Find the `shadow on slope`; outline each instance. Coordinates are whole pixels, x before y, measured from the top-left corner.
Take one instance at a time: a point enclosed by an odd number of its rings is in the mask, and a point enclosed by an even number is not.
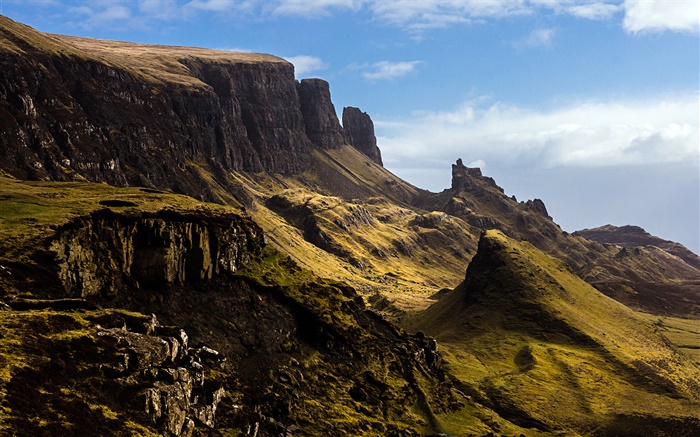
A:
[[[700,430],[700,367],[679,350],[650,323],[628,308],[608,298],[574,275],[565,264],[546,255],[528,243],[514,241],[497,231],[487,231],[481,238],[478,251],[468,268],[466,281],[427,310],[406,321],[405,326],[436,337],[442,344],[449,370],[457,379],[456,385],[515,423],[542,429],[568,429],[590,435],[619,435],[622,430],[629,435],[647,435],[655,432],[668,435],[696,435]],[[632,416],[645,423],[643,434],[638,426],[629,426]]]

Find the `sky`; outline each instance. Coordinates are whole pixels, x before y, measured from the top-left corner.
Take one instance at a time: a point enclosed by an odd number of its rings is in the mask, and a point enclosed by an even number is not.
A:
[[[506,193],[521,200],[541,198],[553,219],[567,232],[604,225],[637,225],[660,237],[679,242],[700,253],[700,66],[699,7],[697,0],[230,0],[0,0],[0,13],[45,32],[130,41],[268,53],[283,57],[295,65],[297,78],[319,77],[329,81],[337,112],[346,106],[356,106],[371,115],[386,168],[418,187],[438,192],[450,186],[451,165],[457,158],[493,177]]]

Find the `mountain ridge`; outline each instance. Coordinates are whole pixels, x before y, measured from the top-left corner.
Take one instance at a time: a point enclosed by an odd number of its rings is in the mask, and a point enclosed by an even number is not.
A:
[[[0,321],[9,333],[0,342],[0,430],[28,435],[47,431],[99,429],[118,434],[375,435],[407,436],[443,434],[508,435],[642,435],[649,430],[675,435],[691,435],[699,429],[698,402],[700,270],[653,236],[644,247],[602,243],[560,230],[540,199],[517,202],[479,169],[453,164],[451,187],[437,194],[417,188],[384,169],[370,116],[356,108],[345,108],[340,124],[327,82],[317,79],[295,80],[292,64],[275,57],[45,35],[0,16]],[[43,408],[28,402],[25,393],[40,392]],[[113,348],[110,341],[138,344]]]

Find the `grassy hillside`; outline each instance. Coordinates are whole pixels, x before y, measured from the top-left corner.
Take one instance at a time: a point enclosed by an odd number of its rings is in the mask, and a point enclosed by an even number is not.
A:
[[[691,320],[650,323],[649,319],[608,298],[578,278],[562,263],[553,259],[527,243],[511,240],[498,231],[488,231],[481,239],[478,252],[469,267],[466,281],[427,310],[406,321],[405,326],[437,337],[451,372],[455,375],[457,386],[496,409],[501,415],[517,423],[544,430],[563,429],[588,434],[613,435],[616,431],[638,436],[660,431],[666,435],[695,435],[700,429],[700,365],[668,339],[672,325],[683,327],[675,341],[692,341],[699,324]]]

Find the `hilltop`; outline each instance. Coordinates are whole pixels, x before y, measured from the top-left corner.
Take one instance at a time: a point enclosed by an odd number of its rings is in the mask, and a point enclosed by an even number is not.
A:
[[[478,252],[469,266],[465,281],[428,309],[407,320],[403,325],[434,337],[443,345],[448,371],[454,375],[455,385],[515,423],[545,431],[573,429],[582,434],[619,435],[694,435],[700,427],[697,411],[700,394],[699,362],[694,348],[684,351],[671,344],[660,329],[664,326],[660,318],[654,322],[605,296],[573,274],[565,264],[546,255],[528,243],[514,241],[498,231],[488,231],[481,238]]]

